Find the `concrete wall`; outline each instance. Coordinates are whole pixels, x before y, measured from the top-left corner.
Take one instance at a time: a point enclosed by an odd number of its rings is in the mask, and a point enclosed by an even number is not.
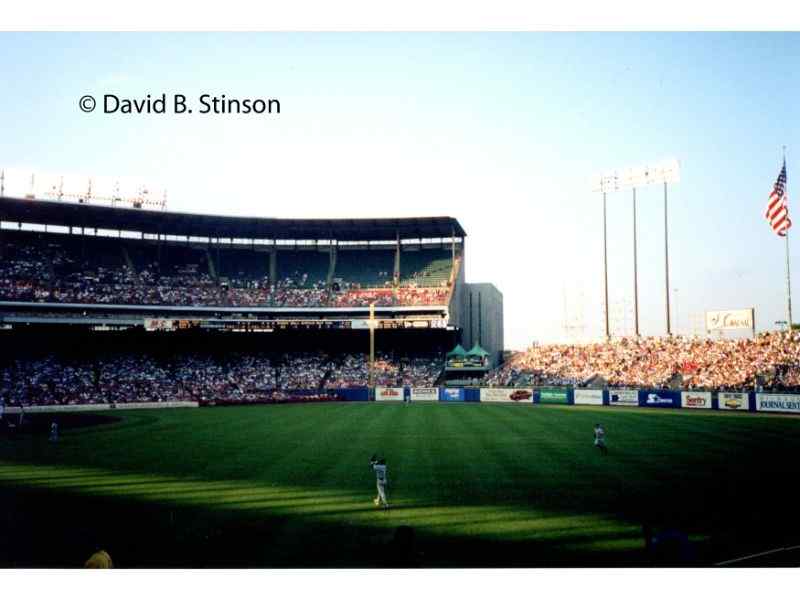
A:
[[[490,353],[493,365],[499,364],[502,360],[502,353],[504,349],[504,332],[503,295],[492,283],[470,283],[465,285],[464,296],[464,308],[462,344],[467,351],[476,343],[480,344],[486,351]]]

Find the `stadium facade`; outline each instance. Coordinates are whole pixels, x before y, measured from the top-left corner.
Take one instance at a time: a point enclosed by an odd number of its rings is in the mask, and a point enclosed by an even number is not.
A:
[[[503,296],[496,286],[490,283],[471,283],[466,285],[464,300],[466,314],[463,320],[463,345],[471,348],[477,344],[489,353],[491,364],[496,365],[502,363],[504,347],[503,316]]]

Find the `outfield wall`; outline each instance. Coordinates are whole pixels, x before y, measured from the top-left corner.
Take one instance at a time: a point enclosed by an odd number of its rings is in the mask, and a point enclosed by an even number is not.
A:
[[[386,388],[376,388],[374,397],[381,400],[432,401],[437,397],[439,402],[452,403],[474,402],[531,404],[610,406],[699,410],[716,410],[754,412],[800,413],[800,394],[752,392],[748,391],[718,392],[687,390],[671,390],[647,388],[616,388],[592,389],[561,386],[549,386],[534,388],[488,387],[392,388],[391,398],[386,398],[383,392]]]
[[[137,409],[157,409],[180,408],[196,408],[200,405],[196,402],[184,401],[169,401],[167,402],[144,402],[109,404],[82,404],[66,405],[26,406],[24,410],[26,414],[55,413],[107,411]],[[17,415],[21,413],[22,409],[16,406],[5,406],[5,415]]]
[[[727,411],[800,414],[800,394],[755,392],[710,392],[706,391],[620,388],[592,389],[554,386],[535,388],[489,387],[399,387],[361,387],[319,390],[276,390],[266,393],[262,403],[349,401],[471,403],[543,404],[554,405],[579,405],[621,407],[664,408],[688,410],[722,410]],[[46,413],[199,407],[199,402],[176,401],[172,402],[146,402],[111,404],[26,406],[25,413]],[[16,406],[5,406],[6,415],[18,415],[22,410]],[[203,405],[215,405],[210,401]]]

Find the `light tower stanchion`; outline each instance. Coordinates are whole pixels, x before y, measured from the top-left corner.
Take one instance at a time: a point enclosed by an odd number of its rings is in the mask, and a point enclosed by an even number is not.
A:
[[[634,186],[633,191],[633,256],[634,278],[634,335],[638,338],[640,334],[639,327],[638,285],[638,275],[637,252],[637,225],[636,202],[636,189]]]
[[[374,303],[370,303],[369,322],[369,338],[370,342],[368,372],[368,384],[371,391],[374,384],[374,364],[375,342],[375,331],[377,323],[375,319],[375,307]]]

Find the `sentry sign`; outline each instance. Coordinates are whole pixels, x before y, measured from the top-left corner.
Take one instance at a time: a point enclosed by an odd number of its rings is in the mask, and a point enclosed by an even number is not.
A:
[[[681,398],[679,392],[663,390],[651,391],[646,390],[644,391],[640,391],[640,405],[643,406],[653,407],[672,408],[679,407]]]
[[[720,392],[718,395],[718,405],[720,410],[740,410],[747,411],[749,408],[748,393],[744,392]]]
[[[709,331],[726,330],[736,330],[747,329],[752,330],[754,327],[754,308],[747,309],[710,311],[706,312],[706,329]]]
[[[800,395],[786,394],[770,394],[756,393],[756,410],[767,412],[789,412],[800,413]]]
[[[681,393],[681,406],[685,408],[693,408],[708,409],[712,408],[712,397],[711,392],[699,392],[685,391]]]
[[[577,405],[603,405],[603,390],[574,389],[574,403]]]
[[[632,389],[613,389],[609,391],[609,404],[612,406],[638,406],[639,402],[638,397],[638,390]]]

